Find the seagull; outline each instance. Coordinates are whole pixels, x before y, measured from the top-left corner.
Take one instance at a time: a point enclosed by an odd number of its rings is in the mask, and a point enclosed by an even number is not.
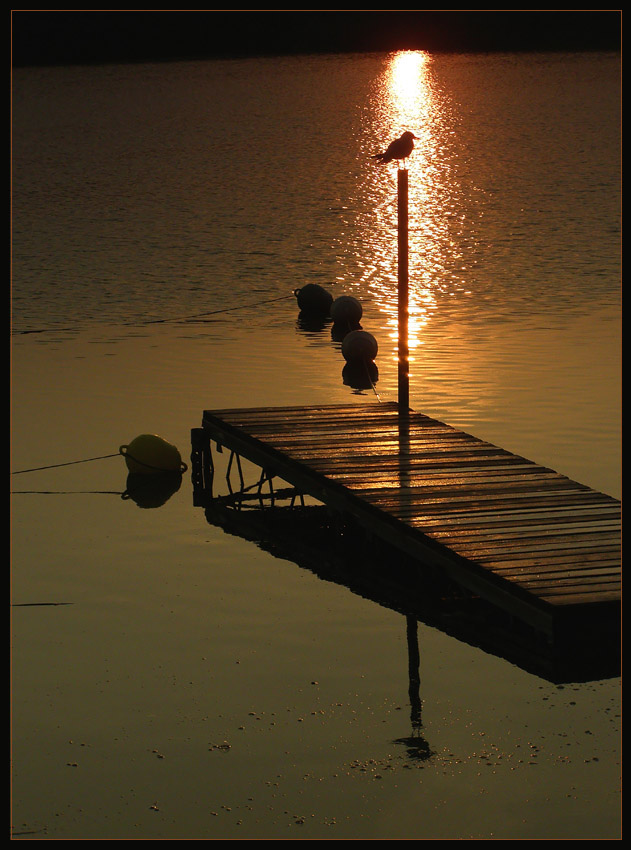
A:
[[[405,131],[401,136],[390,144],[384,153],[377,154],[372,157],[382,163],[388,163],[394,160],[404,160],[408,158],[412,151],[414,146],[414,140],[418,138],[411,131]]]

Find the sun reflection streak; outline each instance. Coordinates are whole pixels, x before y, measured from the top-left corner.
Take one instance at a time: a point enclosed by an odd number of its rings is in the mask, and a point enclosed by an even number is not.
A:
[[[389,87],[392,98],[398,111],[399,122],[401,126],[417,125],[420,102],[423,98],[427,90],[426,79],[427,65],[429,61],[429,55],[421,52],[406,51],[396,54],[393,59],[389,71]]]
[[[430,54],[417,51],[404,51],[392,55],[380,81],[377,114],[382,121],[374,129],[378,135],[377,149],[397,137],[405,130],[411,130],[417,137],[414,150],[407,164],[409,175],[409,344],[411,352],[423,342],[423,330],[439,306],[438,298],[448,281],[456,260],[454,242],[450,237],[450,218],[454,187],[450,183],[441,148],[445,135],[443,105],[432,76]],[[391,338],[397,340],[396,197],[396,172],[394,163],[384,167],[389,170],[382,180],[376,179],[378,194],[373,201],[378,230],[386,237],[379,248],[375,245],[375,267],[365,276],[378,304],[386,312]]]

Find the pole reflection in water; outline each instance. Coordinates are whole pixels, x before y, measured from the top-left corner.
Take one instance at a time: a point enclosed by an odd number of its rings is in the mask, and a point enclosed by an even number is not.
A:
[[[409,758],[417,761],[429,759],[432,755],[430,747],[422,733],[422,704],[420,696],[420,657],[418,641],[418,622],[416,616],[407,614],[406,619],[406,630],[408,653],[408,670],[409,686],[408,693],[410,704],[411,736],[399,738],[392,743],[405,745]]]

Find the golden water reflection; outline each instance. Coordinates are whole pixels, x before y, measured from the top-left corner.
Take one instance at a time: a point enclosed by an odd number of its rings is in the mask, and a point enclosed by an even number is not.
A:
[[[452,173],[454,150],[448,105],[432,74],[432,59],[428,53],[417,51],[405,51],[390,55],[375,91],[372,109],[374,121],[370,129],[372,147],[382,150],[405,130],[411,130],[417,137],[414,150],[407,164],[409,175],[409,342],[411,353],[423,340],[423,330],[439,308],[440,297],[464,286],[459,272],[462,260],[458,234],[465,215],[460,208],[458,185]],[[365,243],[371,244],[371,260],[364,265],[363,280],[379,308],[385,312],[391,339],[397,340],[397,252],[396,177],[397,163],[385,165],[370,178],[374,217],[370,225],[373,229],[371,237],[366,236]]]

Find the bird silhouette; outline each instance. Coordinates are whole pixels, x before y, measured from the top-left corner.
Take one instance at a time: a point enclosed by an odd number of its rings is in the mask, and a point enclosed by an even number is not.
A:
[[[385,152],[375,155],[372,157],[382,163],[388,163],[394,160],[404,160],[408,158],[412,151],[414,146],[414,140],[418,138],[411,131],[405,131],[401,137],[390,143]]]

